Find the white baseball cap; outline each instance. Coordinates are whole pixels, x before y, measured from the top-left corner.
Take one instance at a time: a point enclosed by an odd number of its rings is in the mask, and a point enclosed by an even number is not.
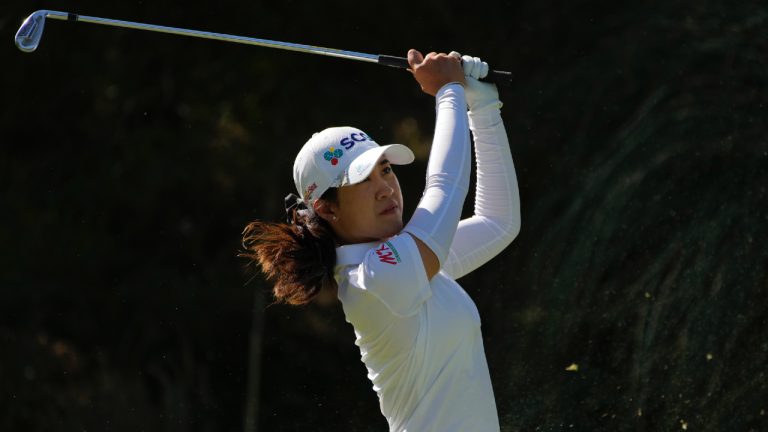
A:
[[[393,144],[381,146],[361,130],[351,127],[333,127],[314,134],[305,144],[299,152],[294,162],[293,173],[294,180],[299,196],[308,204],[320,197],[330,188],[356,184],[366,179],[383,153],[393,165],[401,165],[410,164],[415,158],[413,152],[406,146],[399,144]]]

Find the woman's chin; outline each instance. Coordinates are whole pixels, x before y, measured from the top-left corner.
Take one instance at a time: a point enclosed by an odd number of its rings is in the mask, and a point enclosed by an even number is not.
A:
[[[384,230],[381,237],[382,240],[390,238],[400,233],[403,229],[403,224],[401,220],[397,221],[393,221],[387,225],[387,229]]]

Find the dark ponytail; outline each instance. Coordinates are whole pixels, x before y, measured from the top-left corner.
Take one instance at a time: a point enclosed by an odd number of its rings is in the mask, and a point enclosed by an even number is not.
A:
[[[335,289],[334,268],[336,260],[335,245],[335,238],[330,225],[313,211],[306,209],[296,196],[292,194],[290,206],[286,197],[286,210],[289,223],[276,223],[257,221],[252,222],[244,228],[242,242],[244,250],[238,255],[249,260],[248,265],[254,269],[260,267],[268,280],[274,283],[273,293],[277,301],[296,305],[307,304],[324,289]],[[332,202],[337,202],[336,188],[331,188],[319,198]]]

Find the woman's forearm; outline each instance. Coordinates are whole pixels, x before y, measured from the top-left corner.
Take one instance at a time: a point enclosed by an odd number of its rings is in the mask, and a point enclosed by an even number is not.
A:
[[[425,190],[422,198],[412,218],[404,230],[416,237],[427,245],[442,264],[446,259],[460,218],[463,205],[468,190],[471,167],[471,157],[469,139],[469,130],[464,89],[460,84],[448,84],[440,89],[436,96],[436,107],[437,115],[434,137],[428,164]]]

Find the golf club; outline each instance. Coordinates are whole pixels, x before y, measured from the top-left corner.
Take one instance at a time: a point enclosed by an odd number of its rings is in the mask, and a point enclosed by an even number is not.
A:
[[[46,18],[69,21],[77,21],[110,26],[136,29],[238,43],[342,58],[373,63],[400,68],[409,68],[407,58],[384,55],[376,55],[351,51],[263,39],[171,27],[117,20],[80,15],[70,13],[47,10],[38,10],[30,15],[21,26],[15,36],[15,42],[18,48],[25,52],[32,52],[36,50],[40,42],[44,28]],[[483,80],[501,85],[509,85],[513,76],[510,72],[491,70]]]

